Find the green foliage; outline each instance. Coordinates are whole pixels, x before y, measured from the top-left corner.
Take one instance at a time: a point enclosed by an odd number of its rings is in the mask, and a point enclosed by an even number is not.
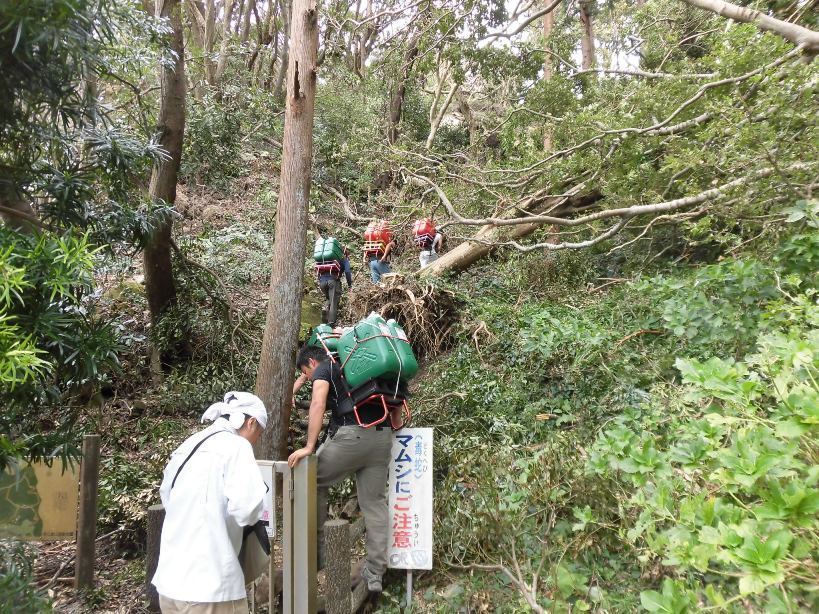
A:
[[[33,614],[47,613],[52,611],[50,603],[42,593],[34,587],[33,565],[34,555],[30,547],[20,542],[5,540],[0,540],[0,605],[0,609],[4,612],[25,612]]]
[[[235,109],[225,104],[219,104],[209,95],[200,100],[192,99],[188,101],[183,155],[180,173],[190,182],[198,184],[206,184],[224,188],[230,179],[240,175],[244,165],[240,155],[242,148],[242,135],[240,118]]]
[[[109,444],[116,442],[113,453],[102,458],[101,463],[99,491],[100,524],[109,527],[122,527],[137,538],[133,541],[140,542],[145,529],[144,522],[148,507],[158,501],[157,485],[164,467],[171,453],[186,436],[189,429],[176,419],[168,418],[158,421],[145,417],[123,425],[111,424],[106,428]]]
[[[199,411],[231,389],[252,389],[261,348],[261,335],[264,324],[264,302],[257,301],[253,295],[234,291],[234,285],[223,286],[214,275],[224,276],[227,283],[245,284],[252,281],[261,282],[265,288],[268,250],[260,251],[268,240],[263,234],[236,225],[225,233],[217,232],[206,234],[199,241],[183,246],[187,253],[195,254],[209,265],[213,264],[215,271],[184,261],[179,262],[176,280],[178,299],[154,330],[154,339],[163,347],[181,347],[186,359],[174,368],[164,380],[158,395],[160,409],[183,414]]]
[[[6,201],[37,202],[32,213],[56,229],[78,228],[91,230],[95,243],[112,247],[121,242],[133,247],[142,245],[158,217],[169,215],[167,207],[145,203],[137,192],[134,177],[147,173],[163,154],[149,135],[139,138],[133,130],[107,115],[97,100],[96,83],[111,74],[106,54],[122,24],[131,18],[128,4],[116,7],[101,0],[62,1],[38,0],[31,2],[6,2],[0,9],[0,91],[0,105],[5,110],[0,121],[0,193]]]
[[[113,324],[96,313],[94,292],[94,264],[100,252],[131,252],[141,246],[158,221],[171,214],[165,203],[150,203],[142,196],[137,182],[163,154],[146,131],[128,125],[99,102],[107,99],[99,93],[124,57],[113,49],[115,38],[130,28],[149,34],[162,30],[152,18],[137,28],[133,2],[113,3],[101,0],[36,0],[32,2],[4,2],[0,8],[0,104],[4,110],[0,122],[0,198],[4,206],[4,219],[12,222],[0,228],[0,269],[9,274],[0,287],[0,370],[4,385],[0,394],[0,469],[14,456],[33,458],[77,455],[72,430],[82,404],[104,385],[118,365],[118,334]],[[139,96],[133,108],[143,110]]]
[[[643,291],[651,291],[663,299],[662,326],[691,346],[711,349],[715,349],[729,340],[735,339],[752,341],[757,331],[761,314],[767,302],[778,296],[774,274],[769,268],[760,262],[734,260],[728,262],[696,269],[690,276],[669,278],[663,276],[647,280],[639,287]],[[739,345],[740,352],[748,348]]]
[[[20,143],[20,148],[3,149],[2,164],[21,169],[30,168],[33,161],[39,158],[41,142],[54,143],[59,141],[60,131],[82,122],[92,103],[86,99],[82,88],[71,86],[78,83],[82,76],[97,69],[103,46],[111,40],[110,14],[105,3],[94,0],[13,0],[0,5],[0,66],[0,105],[4,110],[0,124],[3,143]],[[45,133],[45,139],[31,138],[34,125]]]
[[[239,223],[207,232],[188,244],[188,253],[198,261],[218,274],[225,282],[239,286],[254,285],[268,281],[270,273],[270,257],[273,241],[271,235],[243,223]]]
[[[0,227],[0,268],[9,274],[0,285],[0,371],[4,384],[0,397],[4,410],[0,416],[0,468],[5,467],[11,457],[40,458],[54,454],[64,456],[77,454],[74,446],[66,443],[74,418],[73,411],[56,409],[58,405],[68,406],[81,394],[90,395],[106,382],[110,372],[118,366],[119,343],[113,325],[96,316],[90,298],[93,287],[93,253],[87,235],[23,235]]]
[[[544,299],[556,294],[539,277],[534,263],[512,259],[497,270],[486,266],[462,282],[471,299],[464,341],[436,365],[416,404],[424,407],[421,418],[438,424],[437,457],[444,467],[436,501],[441,557],[459,563],[508,561],[514,551],[526,579],[540,566],[558,612],[568,604],[586,608],[593,587],[600,608],[630,612],[640,607],[629,598],[640,593],[640,606],[650,612],[690,612],[706,607],[728,611],[741,599],[761,609],[815,609],[811,578],[815,563],[819,473],[815,470],[819,396],[819,314],[812,276],[799,274],[801,259],[789,256],[809,233],[801,231],[802,216],[792,212],[794,232],[785,234],[769,266],[751,258],[735,259],[610,286],[604,294],[588,295],[570,284],[559,302]],[[442,404],[426,405],[443,391],[459,393]],[[526,287],[529,300],[521,305],[515,298]]]
[[[351,89],[350,77],[338,75],[336,80],[317,90],[316,101],[316,115],[314,133],[314,149],[317,166],[317,178],[319,182],[338,186],[353,197],[366,193],[367,187],[381,170],[365,152],[372,150],[374,144],[383,137],[383,123],[375,119],[380,110],[379,90],[384,84],[370,78],[358,87]]]

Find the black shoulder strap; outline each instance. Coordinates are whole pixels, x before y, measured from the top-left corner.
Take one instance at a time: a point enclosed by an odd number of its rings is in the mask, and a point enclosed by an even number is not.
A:
[[[340,417],[353,412],[355,408],[350,389],[343,372],[340,366],[333,360],[331,360],[330,365],[331,380],[333,379],[332,374],[332,370],[334,366],[338,369],[339,377],[338,379],[341,384],[341,395],[337,389],[336,393],[337,397],[336,411]],[[342,402],[346,406],[342,409]]]
[[[172,490],[179,475],[179,474],[186,464],[197,450],[206,440],[215,435],[222,432],[229,432],[227,431],[217,431],[210,434],[199,441],[193,448],[189,454],[182,463],[177,471],[175,476],[172,482],[171,489]]]

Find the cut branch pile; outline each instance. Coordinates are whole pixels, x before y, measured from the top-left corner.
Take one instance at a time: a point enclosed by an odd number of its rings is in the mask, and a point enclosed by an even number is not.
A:
[[[421,359],[428,356],[434,356],[450,348],[454,342],[455,334],[460,317],[460,301],[454,292],[441,288],[434,284],[396,277],[390,280],[385,287],[369,286],[356,288],[349,294],[344,310],[344,322],[353,323],[361,320],[374,311],[386,319],[393,318],[404,328],[417,358]]]

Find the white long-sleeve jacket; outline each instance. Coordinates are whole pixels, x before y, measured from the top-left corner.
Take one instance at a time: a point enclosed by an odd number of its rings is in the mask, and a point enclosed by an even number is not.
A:
[[[266,488],[255,460],[251,444],[234,430],[225,419],[219,418],[208,428],[190,437],[173,453],[164,473],[160,494],[166,513],[162,531],[158,566],[152,581],[160,595],[176,600],[200,602],[220,602],[241,599],[246,596],[243,575],[238,560],[244,526],[251,525],[260,519]],[[206,440],[187,461],[171,490],[172,483],[180,466],[197,443],[214,432],[219,432]]]

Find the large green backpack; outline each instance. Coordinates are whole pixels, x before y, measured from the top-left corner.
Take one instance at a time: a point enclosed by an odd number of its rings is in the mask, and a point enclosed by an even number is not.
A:
[[[330,263],[334,261],[340,261],[344,259],[344,251],[343,247],[339,241],[331,236],[327,238],[321,238],[317,239],[314,246],[313,257],[316,263],[321,264]]]
[[[379,314],[374,312],[350,329],[346,329],[337,343],[338,354],[348,386],[353,390],[370,380],[379,379],[388,379],[406,383],[418,372],[418,364],[403,328],[394,320],[385,321]]]

